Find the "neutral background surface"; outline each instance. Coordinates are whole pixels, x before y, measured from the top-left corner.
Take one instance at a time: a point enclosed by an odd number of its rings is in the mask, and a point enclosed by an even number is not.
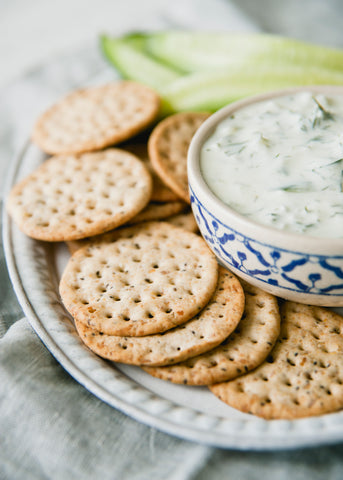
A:
[[[343,468],[343,445],[267,453],[224,451],[177,439],[140,424],[101,402],[79,385],[58,365],[33,332],[17,303],[8,279],[3,253],[0,248],[0,478],[5,480],[20,479],[166,479],[170,480],[235,478],[240,479],[341,479]],[[98,66],[97,37],[101,32],[116,33],[140,29],[182,28],[214,30],[260,30],[282,34],[333,46],[343,46],[342,20],[343,4],[340,0],[235,0],[143,0],[0,0],[0,177],[1,185],[13,157],[19,150],[37,113],[54,98],[77,84],[88,73],[82,70],[83,58]],[[76,55],[82,56],[81,62],[72,62]]]
[[[156,29],[166,25],[178,28],[215,29],[247,29],[252,26],[266,31],[289,35],[306,40],[329,45],[343,45],[342,23],[343,7],[341,0],[286,0],[234,0],[226,2],[219,0],[60,0],[0,0],[0,86],[4,86],[12,79],[53,56],[77,47],[92,39],[96,40],[100,32],[117,32],[135,29]],[[227,3],[236,7],[241,13],[242,22],[229,23]]]

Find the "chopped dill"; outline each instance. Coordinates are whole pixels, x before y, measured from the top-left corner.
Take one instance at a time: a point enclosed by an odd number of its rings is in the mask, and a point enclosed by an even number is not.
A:
[[[318,169],[325,168],[331,166],[332,166],[341,162],[342,162],[343,158],[339,158],[341,159],[338,159],[324,165],[321,165],[312,169],[312,171],[314,171]]]
[[[324,138],[320,135],[318,135],[314,137],[309,140],[309,142],[316,142],[324,140],[322,139]]]
[[[332,120],[334,119],[334,115],[323,107],[320,103],[316,97],[312,97],[314,101],[317,105],[322,114],[324,120]]]
[[[270,147],[271,145],[271,143],[269,139],[267,138],[262,134],[260,137],[261,143],[267,147]]]
[[[314,128],[318,125],[320,125],[322,120],[326,121],[327,120],[334,120],[334,115],[323,107],[320,103],[317,98],[313,96],[312,98],[313,100],[316,104],[319,110],[319,117],[317,114],[314,119],[312,123],[312,128]]]
[[[312,185],[311,182],[306,182],[299,184],[295,184],[289,185],[282,187],[280,187],[280,190],[287,192],[294,193],[302,193],[310,191],[309,189]]]
[[[234,142],[236,143],[231,143],[225,146],[226,148],[224,151],[225,154],[230,156],[233,155],[240,153],[247,147],[246,142]]]
[[[272,212],[273,213],[269,213],[270,218],[271,216],[271,220],[274,224],[275,223],[279,220],[280,220],[281,216],[279,214]]]

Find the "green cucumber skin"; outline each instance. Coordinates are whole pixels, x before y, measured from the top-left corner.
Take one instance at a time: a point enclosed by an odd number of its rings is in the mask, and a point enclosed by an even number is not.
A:
[[[100,45],[105,57],[118,71],[124,78],[134,80],[142,83],[154,89],[158,92],[168,84],[181,77],[179,72],[158,62],[138,48],[138,43],[127,42],[123,39],[111,38],[103,35],[100,39]]]
[[[123,77],[143,83],[156,90],[162,98],[162,117],[180,111],[206,111],[213,112],[233,101],[252,95],[268,91],[296,86],[322,84],[343,85],[343,68],[337,70],[319,65],[318,59],[323,53],[318,54],[316,62],[299,63],[299,52],[295,55],[294,45],[298,45],[298,41],[269,35],[243,34],[212,34],[202,59],[207,59],[214,44],[218,45],[219,55],[215,60],[223,54],[223,46],[230,44],[231,50],[236,44],[236,59],[238,49],[237,45],[245,42],[245,52],[250,49],[254,51],[255,61],[246,61],[237,62],[228,69],[218,70],[210,68],[206,71],[180,74],[181,61],[176,68],[166,66],[165,59],[161,61],[150,55],[147,41],[153,40],[156,45],[161,40],[175,46],[175,39],[187,38],[189,43],[197,43],[198,51],[209,34],[164,32],[148,34],[136,33],[113,39],[104,35],[101,39],[101,46],[105,56]],[[274,61],[273,56],[286,43],[288,54],[287,61]],[[304,56],[307,48],[315,48],[322,52],[328,51],[325,47],[316,47],[305,44],[301,51]],[[264,53],[265,61],[257,61],[256,53],[259,48]],[[179,51],[175,50],[175,55],[185,60],[187,49]],[[335,62],[338,66],[338,56],[343,59],[343,53],[339,52]],[[269,45],[269,50],[267,53],[262,49]],[[257,46],[252,44],[253,37],[257,42]],[[163,49],[163,41],[159,49]]]
[[[253,68],[242,68],[233,70],[228,73],[197,73],[185,76],[166,86],[161,92],[165,105],[165,111],[174,112],[192,110],[213,112],[227,104],[245,97],[269,91],[298,86],[327,84],[336,85],[343,85],[343,73],[334,72],[326,70],[311,69],[296,67],[286,68],[264,68],[257,71]]]
[[[186,72],[206,71],[210,69],[223,70],[249,62],[256,65],[284,65],[288,64],[293,65],[312,66],[343,71],[343,50],[320,46],[289,38],[268,34],[255,34],[180,32],[169,31],[146,34],[134,34],[133,37],[139,38],[141,48],[160,61]]]

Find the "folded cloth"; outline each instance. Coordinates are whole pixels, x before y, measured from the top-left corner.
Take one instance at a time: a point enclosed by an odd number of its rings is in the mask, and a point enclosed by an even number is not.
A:
[[[171,479],[179,480],[191,478],[202,468],[212,449],[201,445],[180,440],[138,423],[99,400],[71,378],[55,360],[40,341],[24,318],[14,324],[0,341],[0,386],[1,423],[0,479],[50,478],[57,479],[89,478],[100,479]]]
[[[226,478],[245,480],[259,480],[263,478],[306,480],[340,480],[343,464],[343,445],[279,452],[242,452],[217,449],[175,438],[135,421],[96,398],[69,376],[50,354],[33,331],[24,317],[12,325],[0,342],[0,480],[64,480],[68,479],[97,480],[219,480]]]

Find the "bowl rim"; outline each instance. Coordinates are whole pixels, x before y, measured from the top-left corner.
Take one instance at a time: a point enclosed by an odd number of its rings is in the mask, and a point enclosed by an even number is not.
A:
[[[288,245],[290,251],[293,247],[297,250],[302,249],[308,252],[319,253],[328,256],[334,255],[343,257],[343,238],[319,237],[274,228],[255,221],[239,213],[219,199],[211,190],[207,184],[201,172],[200,165],[200,152],[203,144],[213,132],[220,122],[236,111],[252,104],[279,97],[309,91],[314,93],[333,94],[343,95],[343,86],[329,85],[310,85],[274,90],[251,96],[228,104],[209,116],[201,125],[193,137],[188,150],[187,165],[190,193],[191,197],[193,190],[206,200],[210,211],[216,209],[219,213],[219,217],[232,221],[244,231],[254,229],[253,238],[263,243],[263,238],[272,244]]]

